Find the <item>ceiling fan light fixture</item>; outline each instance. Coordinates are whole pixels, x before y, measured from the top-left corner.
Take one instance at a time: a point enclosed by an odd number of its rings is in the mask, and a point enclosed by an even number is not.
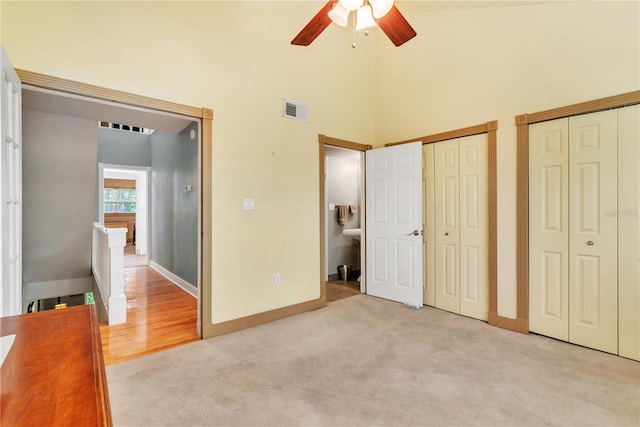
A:
[[[343,7],[349,11],[354,11],[361,7],[363,3],[363,0],[339,0],[338,4],[339,2]]]
[[[359,8],[356,13],[356,31],[365,29],[377,26],[377,25],[374,19],[373,12],[371,6],[367,4]]]
[[[388,13],[394,4],[394,0],[367,0],[371,6],[373,11],[373,15],[376,19],[380,19]]]
[[[337,2],[333,8],[327,13],[332,22],[342,27],[346,27],[350,11],[345,8],[341,3],[342,2]]]
[[[323,7],[318,11],[298,34],[291,41],[291,45],[302,46],[308,46],[334,21],[339,25],[347,26],[351,7],[355,7],[356,13],[353,22],[353,32],[355,41],[356,26],[359,29],[365,29],[365,35],[368,27],[378,26],[396,47],[400,46],[412,39],[417,35],[415,31],[407,20],[393,3],[394,0],[327,0]],[[346,16],[339,6],[349,11]],[[375,15],[370,3],[375,4]],[[387,13],[383,15],[383,12],[388,9]],[[333,8],[337,9],[331,14]],[[385,4],[383,8],[381,1]],[[382,16],[377,18],[375,16]]]

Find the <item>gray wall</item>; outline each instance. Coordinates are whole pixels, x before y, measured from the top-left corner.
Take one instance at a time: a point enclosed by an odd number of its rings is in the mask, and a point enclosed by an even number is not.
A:
[[[359,153],[352,158],[336,157],[330,155],[326,156],[327,170],[327,202],[339,205],[359,205],[360,195],[360,188]],[[343,226],[338,223],[338,210],[327,211],[328,217],[328,275],[338,275],[337,265],[351,265],[354,271],[360,269],[360,247],[353,238],[342,234],[343,229],[360,228],[360,209],[357,216],[349,216],[347,223]]]
[[[98,163],[147,167],[151,165],[150,139],[150,135],[104,128],[98,128]]]
[[[23,111],[23,282],[28,283],[86,277],[91,275],[92,224],[94,216],[97,158],[97,125],[95,121],[28,110]]]
[[[197,140],[192,141],[188,136],[193,125],[186,128],[178,135],[157,131],[151,135],[151,249],[152,260],[194,286],[197,286],[197,236],[198,194],[199,188],[197,164]],[[192,189],[190,193],[184,191],[185,185],[191,185]]]
[[[198,145],[197,140],[191,140],[189,134],[192,128],[198,130],[195,124],[188,127],[180,133],[174,172],[174,222],[173,226],[174,238],[174,258],[176,274],[197,287],[197,246],[199,182],[198,175]],[[191,193],[184,190],[186,185],[191,185]]]

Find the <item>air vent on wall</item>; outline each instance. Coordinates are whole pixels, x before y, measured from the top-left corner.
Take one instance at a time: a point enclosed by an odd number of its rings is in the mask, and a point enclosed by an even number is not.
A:
[[[300,121],[307,122],[308,120],[308,115],[307,108],[305,105],[286,100],[284,100],[283,113],[285,118],[289,118]]]

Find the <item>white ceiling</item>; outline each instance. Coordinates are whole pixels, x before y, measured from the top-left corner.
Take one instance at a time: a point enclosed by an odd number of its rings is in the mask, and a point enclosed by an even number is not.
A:
[[[153,111],[135,107],[125,106],[111,102],[98,100],[27,86],[23,86],[22,99],[23,108],[32,110],[93,120],[97,121],[104,121],[148,128],[176,134],[195,121],[192,119],[172,114]]]

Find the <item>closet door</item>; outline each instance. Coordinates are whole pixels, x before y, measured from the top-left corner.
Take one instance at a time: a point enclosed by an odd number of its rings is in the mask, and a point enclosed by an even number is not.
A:
[[[619,319],[619,355],[640,361],[640,228],[639,224],[640,206],[640,105],[618,109],[618,209],[616,213],[618,218],[618,254],[619,272],[618,277]]]
[[[617,354],[618,275],[617,266],[617,215],[609,213],[617,208],[617,111],[610,110],[569,118],[569,147],[570,193],[569,270],[569,289],[570,303],[569,342]]]
[[[460,312],[459,273],[459,173],[459,160],[458,139],[436,142],[434,152],[435,156],[435,235],[436,307],[456,313]]]
[[[423,238],[424,270],[424,304],[431,306],[435,306],[436,296],[435,285],[436,281],[435,264],[435,200],[434,196],[435,188],[434,155],[434,144],[425,144],[423,147],[423,209]]]
[[[555,120],[529,125],[529,305],[529,330],[561,340],[569,341],[569,280],[568,261],[569,245],[568,220],[568,118]]]
[[[460,251],[459,255],[460,265],[460,314],[483,320],[488,320],[488,207],[487,202],[488,180],[488,164],[487,139],[486,135],[482,134],[459,139],[460,182],[459,212],[460,234]]]

